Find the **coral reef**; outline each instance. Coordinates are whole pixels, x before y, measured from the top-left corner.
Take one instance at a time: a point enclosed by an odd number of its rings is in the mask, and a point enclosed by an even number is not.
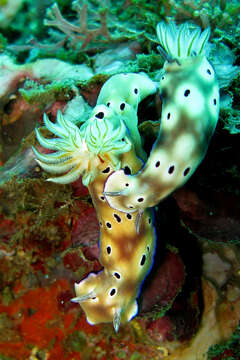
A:
[[[131,0],[81,1],[59,0],[56,5],[52,0],[36,1],[25,0],[21,2],[3,1],[0,5],[2,19],[0,39],[0,115],[0,289],[0,358],[5,360],[46,359],[151,359],[186,360],[239,358],[239,320],[240,316],[239,259],[239,177],[239,93],[240,79],[238,66],[240,62],[239,39],[239,5],[237,1],[153,1]],[[84,176],[90,192],[79,179],[70,184],[61,185],[45,181],[49,177],[35,161],[32,146],[47,160],[53,151],[40,146],[34,132],[36,125],[41,138],[55,143],[56,137],[51,133],[60,110],[65,120],[73,125],[72,130],[82,128],[81,137],[84,133],[90,118],[94,124],[93,108],[111,100],[101,96],[115,74],[145,72],[152,81],[158,84],[162,76],[163,59],[158,50],[158,42],[155,32],[156,25],[163,20],[175,20],[177,24],[188,21],[203,28],[211,27],[211,47],[206,49],[208,58],[216,71],[220,88],[220,111],[218,124],[205,159],[186,184],[154,208],[157,240],[154,264],[138,295],[138,314],[134,319],[120,327],[116,334],[111,324],[101,323],[93,326],[88,324],[84,312],[71,299],[75,297],[74,284],[92,272],[99,273],[105,264],[98,247],[99,221],[90,178]],[[153,94],[141,98],[132,115],[135,130],[127,132],[129,143],[145,162],[158,135],[163,106],[160,97]],[[104,155],[100,147],[101,132],[96,132],[96,139],[90,138],[94,125],[87,136],[100,159]],[[115,152],[109,162],[115,171],[123,166],[122,162],[128,147],[125,152]],[[128,231],[141,234],[141,220],[145,220],[143,213]],[[118,103],[121,99],[114,95],[114,107]],[[114,114],[114,124],[118,122],[119,114]],[[110,211],[121,217],[123,212]],[[3,12],[11,7],[11,15]],[[129,113],[123,118],[126,125]],[[137,273],[132,266],[129,272]],[[114,125],[111,132],[116,135]]]

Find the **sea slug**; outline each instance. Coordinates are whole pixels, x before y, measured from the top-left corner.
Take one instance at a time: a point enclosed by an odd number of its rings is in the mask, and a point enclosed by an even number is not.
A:
[[[217,123],[219,111],[219,88],[214,70],[205,55],[205,49],[211,30],[205,29],[202,33],[200,28],[187,23],[177,26],[172,22],[168,24],[159,23],[157,27],[157,34],[160,45],[159,50],[165,58],[164,71],[159,84],[159,92],[162,102],[161,124],[157,140],[154,144],[149,157],[141,170],[135,174],[126,174],[123,169],[115,172],[109,176],[105,185],[104,193],[110,206],[120,211],[132,213],[138,211],[140,215],[144,209],[152,207],[178,187],[184,184],[194,172],[204,157]]]
[[[210,32],[208,28],[202,32],[200,28],[187,23],[177,26],[173,22],[157,24],[157,33],[160,45],[159,50],[165,59],[164,70],[158,85],[145,74],[118,74],[109,78],[102,87],[95,107],[87,120],[79,128],[59,112],[56,123],[52,123],[45,114],[44,122],[47,129],[58,137],[47,139],[42,136],[40,131],[36,128],[36,135],[40,144],[44,147],[56,151],[50,154],[43,154],[34,149],[38,163],[45,170],[60,176],[47,179],[54,182],[66,184],[75,181],[81,176],[84,185],[88,188],[99,219],[100,231],[100,261],[104,268],[101,272],[89,274],[86,278],[75,284],[76,296],[72,301],[79,303],[85,312],[89,323],[113,322],[114,327],[117,332],[120,324],[128,321],[137,314],[137,298],[143,281],[150,270],[153,262],[156,238],[151,207],[187,181],[201,162],[206,152],[217,123],[219,110],[219,88],[214,70],[204,54]],[[158,94],[162,102],[161,122],[158,137],[154,144],[148,159],[144,150],[141,137],[138,131],[138,105],[147,95]]]
[[[142,161],[136,154],[146,157],[145,153],[141,146],[141,140],[137,128],[137,110],[139,101],[156,91],[156,84],[144,74],[127,74],[112,76],[104,85],[100,93],[99,97],[103,103],[96,105],[87,121],[82,124],[80,128],[66,119],[59,111],[56,123],[51,122],[44,114],[44,122],[47,129],[57,136],[57,138],[47,139],[42,136],[40,130],[36,129],[36,135],[40,144],[44,147],[56,151],[49,154],[43,154],[33,147],[38,163],[45,171],[61,175],[47,180],[63,184],[72,182],[82,176],[82,181],[88,188],[99,219],[100,231],[100,261],[104,268],[100,273],[90,273],[85,279],[75,284],[76,296],[72,301],[79,303],[84,311],[90,325],[105,322],[113,322],[114,327],[117,332],[120,324],[128,321],[137,314],[137,298],[143,281],[152,266],[155,247],[155,230],[153,224],[153,218],[151,209],[147,209],[142,216],[142,220],[137,233],[135,227],[137,214],[123,213],[110,207],[103,194],[104,185],[109,174],[123,167],[131,172],[137,172],[142,166]],[[118,85],[124,83],[124,91],[114,92]],[[134,126],[129,122],[135,120]]]

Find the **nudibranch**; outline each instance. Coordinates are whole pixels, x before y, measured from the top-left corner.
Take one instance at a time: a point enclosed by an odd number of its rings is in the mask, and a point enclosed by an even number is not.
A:
[[[89,119],[82,124],[80,128],[66,119],[59,111],[56,123],[51,122],[45,114],[44,123],[47,129],[58,137],[47,139],[36,128],[36,136],[41,146],[56,151],[49,154],[43,154],[33,147],[39,165],[45,170],[60,175],[47,180],[63,184],[74,181],[81,176],[83,182],[88,188],[99,220],[100,230],[100,261],[104,268],[98,273],[91,273],[84,279],[75,285],[76,297],[71,300],[79,303],[84,311],[90,324],[96,324],[104,322],[113,322],[114,327],[117,332],[120,324],[128,321],[138,313],[137,299],[143,281],[152,266],[155,246],[155,233],[153,222],[152,209],[146,209],[143,213],[137,234],[135,227],[137,214],[123,213],[110,207],[103,194],[104,185],[109,175],[120,168],[124,168],[128,172],[137,172],[142,166],[142,160],[135,154],[140,145],[138,135],[136,137],[127,116],[121,113],[121,106],[115,112],[115,106],[110,106],[107,99],[111,98],[112,86],[108,87],[108,81],[114,83],[111,77],[103,87],[99,96],[103,103],[95,106]],[[137,119],[137,109],[139,101],[156,90],[156,85],[144,74],[124,74],[125,87],[120,96],[114,95],[114,100],[125,104],[131,114],[135,111]],[[133,90],[138,88],[138,93]],[[142,81],[145,81],[146,87]]]
[[[159,93],[162,103],[161,122],[158,137],[154,144],[149,157],[142,169],[135,174],[126,174],[123,169],[115,172],[108,177],[104,190],[104,194],[110,206],[120,211],[127,213],[141,212],[145,209],[153,206],[180,186],[184,184],[194,172],[202,160],[206,152],[217,123],[219,111],[219,88],[214,70],[205,55],[206,47],[210,34],[210,29],[205,29],[202,33],[200,28],[187,23],[177,26],[172,22],[168,24],[159,23],[157,27],[157,34],[160,45],[160,52],[165,58],[164,71],[159,84]]]
[[[103,86],[99,95],[97,102],[97,104],[103,104],[114,109],[121,116],[125,123],[132,139],[135,145],[135,149],[136,153],[141,159],[146,160],[146,155],[143,149],[140,135],[138,131],[138,124],[137,109],[140,102],[148,96],[155,93],[157,89],[157,84],[152,81],[146,74],[142,73],[139,74],[131,73],[113,75]]]

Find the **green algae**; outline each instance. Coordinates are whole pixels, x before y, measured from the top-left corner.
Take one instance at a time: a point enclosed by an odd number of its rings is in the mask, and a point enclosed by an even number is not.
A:
[[[222,342],[213,346],[212,345],[208,351],[208,360],[210,360],[222,355],[223,355],[226,350],[230,350],[234,353],[234,357],[230,356],[231,357],[224,357],[225,360],[235,360],[239,358],[240,358],[240,324],[235,331],[233,333],[228,341]]]
[[[163,66],[163,61],[160,55],[157,54],[152,52],[151,54],[137,54],[135,60],[129,61],[129,62],[125,67],[125,71],[128,72],[144,72],[148,73],[149,76],[154,79],[159,73],[159,69]]]
[[[144,356],[140,353],[136,351],[131,355],[130,360],[139,360],[144,359]]]
[[[28,103],[34,103],[39,102],[43,108],[48,104],[54,101],[59,100],[68,100],[72,97],[70,95],[72,91],[73,86],[75,85],[73,81],[69,80],[59,81],[54,81],[49,84],[44,85],[36,82],[32,80],[27,80],[25,84],[24,88],[19,89],[19,92]]]
[[[24,87],[19,89],[19,93],[23,96],[24,100],[31,104],[40,103],[44,109],[44,105],[48,104],[55,101],[68,101],[74,97],[76,89],[87,91],[91,90],[97,85],[102,85],[106,81],[109,76],[100,74],[93,76],[89,81],[85,80],[77,79],[73,75],[71,79],[71,74],[69,71],[69,79],[58,80],[45,84],[40,84],[36,81],[31,80],[27,80],[24,85]]]
[[[71,333],[65,341],[65,344],[64,344],[67,348],[68,350],[75,351],[83,352],[86,347],[87,343],[87,341],[85,333],[83,331],[79,331],[75,330],[72,334]]]
[[[0,354],[0,360],[16,360],[14,358],[6,356],[2,354]]]

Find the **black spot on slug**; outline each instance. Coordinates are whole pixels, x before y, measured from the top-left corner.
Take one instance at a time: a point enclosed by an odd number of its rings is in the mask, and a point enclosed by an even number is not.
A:
[[[130,221],[132,219],[132,215],[128,213],[127,212],[126,216]]]
[[[160,161],[157,161],[155,164],[155,166],[156,168],[160,166]]]
[[[175,168],[173,164],[172,166],[169,167],[168,172],[170,174],[172,174],[173,173]]]
[[[188,97],[190,93],[190,90],[188,88],[186,91],[185,89],[184,96],[187,97]]]
[[[171,115],[170,114],[169,112],[167,115],[167,120],[169,120]]]
[[[120,110],[122,110],[123,111],[125,107],[125,103],[121,103],[120,106]]]
[[[107,107],[110,107],[110,102],[108,102],[107,105]]]
[[[120,223],[121,221],[121,217],[117,214],[115,213],[113,214],[117,222]]]
[[[184,170],[183,175],[184,176],[185,176],[189,173],[190,169],[190,167],[188,167]]]
[[[149,252],[150,251],[150,247],[148,245],[147,247],[147,251]]]
[[[102,173],[106,173],[110,172],[110,167],[108,167],[102,171]]]
[[[129,185],[129,183],[125,183],[125,186],[128,187]]]
[[[211,74],[211,73],[210,69],[207,69],[207,72],[210,76]]]
[[[146,255],[144,254],[143,253],[140,264],[142,267],[145,263],[146,259]]]
[[[138,198],[137,201],[139,202],[143,202],[144,200],[144,198],[140,197],[142,198]]]
[[[102,119],[104,118],[104,112],[100,112],[94,116],[97,118]]]
[[[150,225],[152,221],[151,218],[148,218],[148,222]]]
[[[215,98],[214,98],[213,102],[215,106],[217,103],[217,102]]]
[[[102,201],[105,200],[104,196],[100,196],[100,198]]]
[[[124,174],[126,175],[130,175],[131,173],[131,169],[127,166],[125,166],[123,170],[124,170]]]
[[[110,229],[112,228],[112,226],[110,222],[106,222],[106,226]]]
[[[110,296],[114,296],[116,292],[116,289],[114,287],[112,290],[111,288],[110,295]]]
[[[108,254],[111,254],[111,246],[107,246],[107,248],[106,249]]]
[[[121,276],[119,273],[115,272],[114,275],[118,280],[119,278],[120,280]]]
[[[138,94],[138,89],[136,87],[134,90],[135,95],[136,94]]]

